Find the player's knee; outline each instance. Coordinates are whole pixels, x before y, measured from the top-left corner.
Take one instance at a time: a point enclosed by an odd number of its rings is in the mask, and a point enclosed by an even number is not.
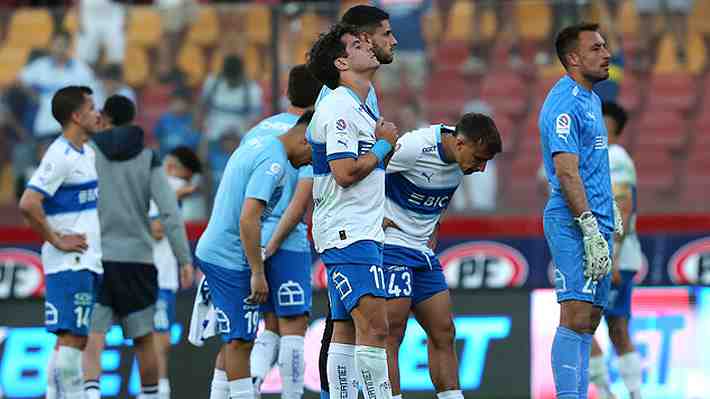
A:
[[[231,351],[238,352],[247,351],[251,351],[251,350],[253,346],[253,341],[237,340],[235,339],[226,344],[226,350]]]
[[[573,315],[566,320],[565,327],[566,327],[578,333],[591,333],[595,330],[599,323],[598,320],[595,325],[592,316],[591,318],[589,314],[582,313]]]
[[[387,319],[384,314],[380,313],[369,316],[367,322],[364,328],[363,333],[368,336],[379,341],[383,341],[387,339],[389,332],[389,324]]]
[[[406,326],[406,318],[404,319],[393,318],[388,320],[388,341],[390,342],[399,344],[402,340],[405,332]]]
[[[455,326],[452,319],[449,317],[446,321],[437,325],[433,330],[430,338],[434,346],[438,348],[443,348],[447,347],[452,346],[455,339],[456,331]]]
[[[622,323],[614,322],[609,321],[609,335],[612,342],[615,346],[626,343],[627,338],[627,331],[625,327]]]

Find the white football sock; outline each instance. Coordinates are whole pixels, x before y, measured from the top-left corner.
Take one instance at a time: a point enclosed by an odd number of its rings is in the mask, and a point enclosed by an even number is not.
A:
[[[604,360],[603,356],[591,356],[589,363],[589,379],[590,383],[594,384],[597,389],[599,399],[609,399],[613,397],[610,389],[610,383],[608,369]]]
[[[402,394],[397,394],[399,395],[394,395],[393,394],[392,399],[403,399]]]
[[[255,395],[252,383],[251,377],[228,381],[229,387],[229,399],[253,399]]]
[[[67,346],[60,346],[58,350],[55,365],[55,373],[57,376],[57,391],[62,393],[64,398],[70,399],[79,398],[84,398],[84,390],[81,365],[81,350]]]
[[[640,398],[640,394],[642,381],[641,359],[639,354],[634,351],[621,356],[618,359],[619,371],[623,381],[630,394],[631,399]]]
[[[330,396],[334,398],[349,399],[357,399],[358,395],[358,388],[357,383],[358,379],[355,364],[355,346],[350,344],[330,343],[328,351],[327,368],[328,383]]]
[[[57,381],[56,368],[56,359],[58,354],[58,350],[53,350],[50,355],[46,370],[47,380],[46,399],[56,399],[58,398],[56,385]]]
[[[356,345],[355,350],[355,366],[359,376],[362,390],[365,399],[392,399],[391,388],[388,376],[388,370],[386,350],[383,348],[361,345]]]
[[[282,399],[298,399],[302,398],[304,391],[304,373],[305,369],[304,352],[304,337],[296,335],[290,335],[281,337],[279,347],[278,363],[282,382]]]
[[[141,392],[138,396],[138,399],[159,399],[159,389],[158,385],[143,385],[141,388]]]
[[[87,399],[100,399],[101,397],[100,388],[100,384],[98,380],[86,380],[84,383],[84,388]]]
[[[436,394],[437,398],[440,399],[464,399],[464,397],[461,390],[451,390],[447,391],[443,391]]]
[[[170,387],[170,382],[168,378],[160,378],[158,384],[158,393],[159,399],[170,399],[171,388]]]
[[[270,370],[276,362],[279,352],[279,342],[280,336],[272,331],[265,330],[260,334],[258,335],[254,343],[250,357],[250,366],[251,376],[257,379],[258,388],[260,389],[260,385],[266,377]]]
[[[226,373],[224,370],[216,369],[214,371],[211,387],[210,395],[209,399],[229,399],[229,386]]]

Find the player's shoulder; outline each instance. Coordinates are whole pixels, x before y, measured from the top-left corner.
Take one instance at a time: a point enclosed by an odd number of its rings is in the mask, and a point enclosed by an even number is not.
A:
[[[568,113],[572,114],[581,111],[583,104],[588,101],[591,97],[589,92],[582,88],[572,79],[566,75],[551,88],[545,101],[543,108],[548,115],[555,116],[560,113]]]
[[[346,105],[350,106],[355,102],[351,96],[347,91],[347,88],[340,86],[333,90],[322,99],[320,103],[318,108],[333,110],[340,108]]]
[[[81,148],[77,148],[62,136],[60,136],[49,145],[43,157],[45,159],[51,159],[55,161],[59,161],[70,162],[77,158],[77,156],[86,153],[89,146],[85,145]],[[92,150],[91,154],[93,154]]]

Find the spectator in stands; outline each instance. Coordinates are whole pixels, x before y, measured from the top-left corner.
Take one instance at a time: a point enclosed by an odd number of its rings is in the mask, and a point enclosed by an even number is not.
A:
[[[125,29],[126,11],[124,7],[119,1],[107,0],[79,0],[77,7],[78,26],[76,47],[77,51],[77,57],[87,63],[94,65],[98,65],[101,48],[105,50],[105,55],[107,63],[122,63],[124,58],[125,44]]]
[[[177,147],[185,146],[196,152],[200,139],[200,133],[194,129],[194,123],[192,111],[192,94],[186,89],[182,88],[176,90],[173,94],[168,111],[161,115],[155,126],[154,133],[159,145],[159,152],[162,157]]]
[[[196,115],[198,130],[204,133],[203,141],[206,145],[199,151],[202,157],[215,151],[219,151],[221,136],[228,130],[235,133],[241,138],[262,114],[262,91],[258,83],[250,79],[246,76],[242,59],[237,55],[227,55],[224,59],[221,72],[216,75],[209,76],[204,83]]]
[[[210,152],[208,160],[211,171],[211,178],[212,176],[211,186],[216,190],[230,156],[236,150],[240,143],[241,139],[240,132],[233,130],[227,130],[220,138],[218,144],[213,151]]]
[[[557,33],[564,27],[575,24],[580,22],[590,15],[590,4],[588,0],[552,0],[550,6],[552,9],[552,25],[548,33],[548,39],[543,43],[554,43]],[[551,55],[551,48],[544,47],[536,54],[535,63],[539,65],[547,65],[551,64],[553,58]],[[547,6],[544,3],[539,6]]]
[[[452,208],[456,211],[475,211],[490,212],[495,211],[497,204],[497,167],[495,162],[492,160],[487,162],[484,172],[465,176],[454,195],[451,202]],[[493,109],[489,104],[482,100],[472,100],[464,106],[462,113],[467,113],[474,112],[483,114],[493,117]]]
[[[419,103],[413,99],[413,100],[403,104],[398,107],[399,110],[396,121],[396,126],[398,126],[401,132],[409,132],[420,128],[427,127],[431,125],[426,119],[423,111]]]
[[[94,94],[95,102],[98,104],[103,104],[107,98],[115,94],[125,96],[135,103],[136,103],[136,92],[124,81],[123,68],[121,64],[107,64],[98,68],[97,74],[100,81]]]
[[[658,45],[662,36],[669,29],[675,42],[676,58],[680,64],[685,65],[687,61],[688,16],[693,4],[693,0],[635,0],[636,9],[639,14],[639,36],[642,40],[641,47],[637,61],[637,67],[643,71],[649,70],[656,60]],[[660,32],[656,29],[656,19],[661,15],[666,25],[664,30]]]
[[[186,37],[186,33],[191,23],[196,19],[199,9],[199,7],[196,0],[155,0],[155,4],[160,12],[161,16],[163,36],[168,47],[171,51],[170,59],[174,65],[176,63],[178,50]]]
[[[402,80],[406,82],[414,92],[417,101],[421,100],[421,92],[427,80],[429,63],[426,43],[423,34],[422,18],[432,10],[432,0],[376,0],[373,5],[382,9],[388,13],[392,31],[397,39],[396,54],[393,63],[386,68],[380,68],[379,82],[383,93],[397,92],[401,87]]]
[[[72,85],[86,85],[95,90],[97,83],[92,69],[81,61],[70,56],[70,35],[65,31],[60,31],[53,38],[49,55],[40,57],[35,60],[22,69],[19,75],[19,82],[38,105],[37,113],[33,125],[33,135],[41,144],[50,143],[59,135],[61,128],[53,117],[51,111],[51,99],[54,93],[61,87]]]

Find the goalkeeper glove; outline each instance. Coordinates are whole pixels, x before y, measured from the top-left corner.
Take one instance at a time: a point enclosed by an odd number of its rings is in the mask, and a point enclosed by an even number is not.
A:
[[[594,215],[589,211],[585,211],[580,216],[574,219],[582,230],[584,250],[584,277],[590,278],[594,281],[598,281],[608,274],[611,270],[612,265],[609,251],[609,247],[607,242],[599,231],[597,221]]]
[[[614,231],[615,235],[619,237],[623,236],[624,232],[623,219],[621,212],[616,201],[613,201],[614,223]]]

